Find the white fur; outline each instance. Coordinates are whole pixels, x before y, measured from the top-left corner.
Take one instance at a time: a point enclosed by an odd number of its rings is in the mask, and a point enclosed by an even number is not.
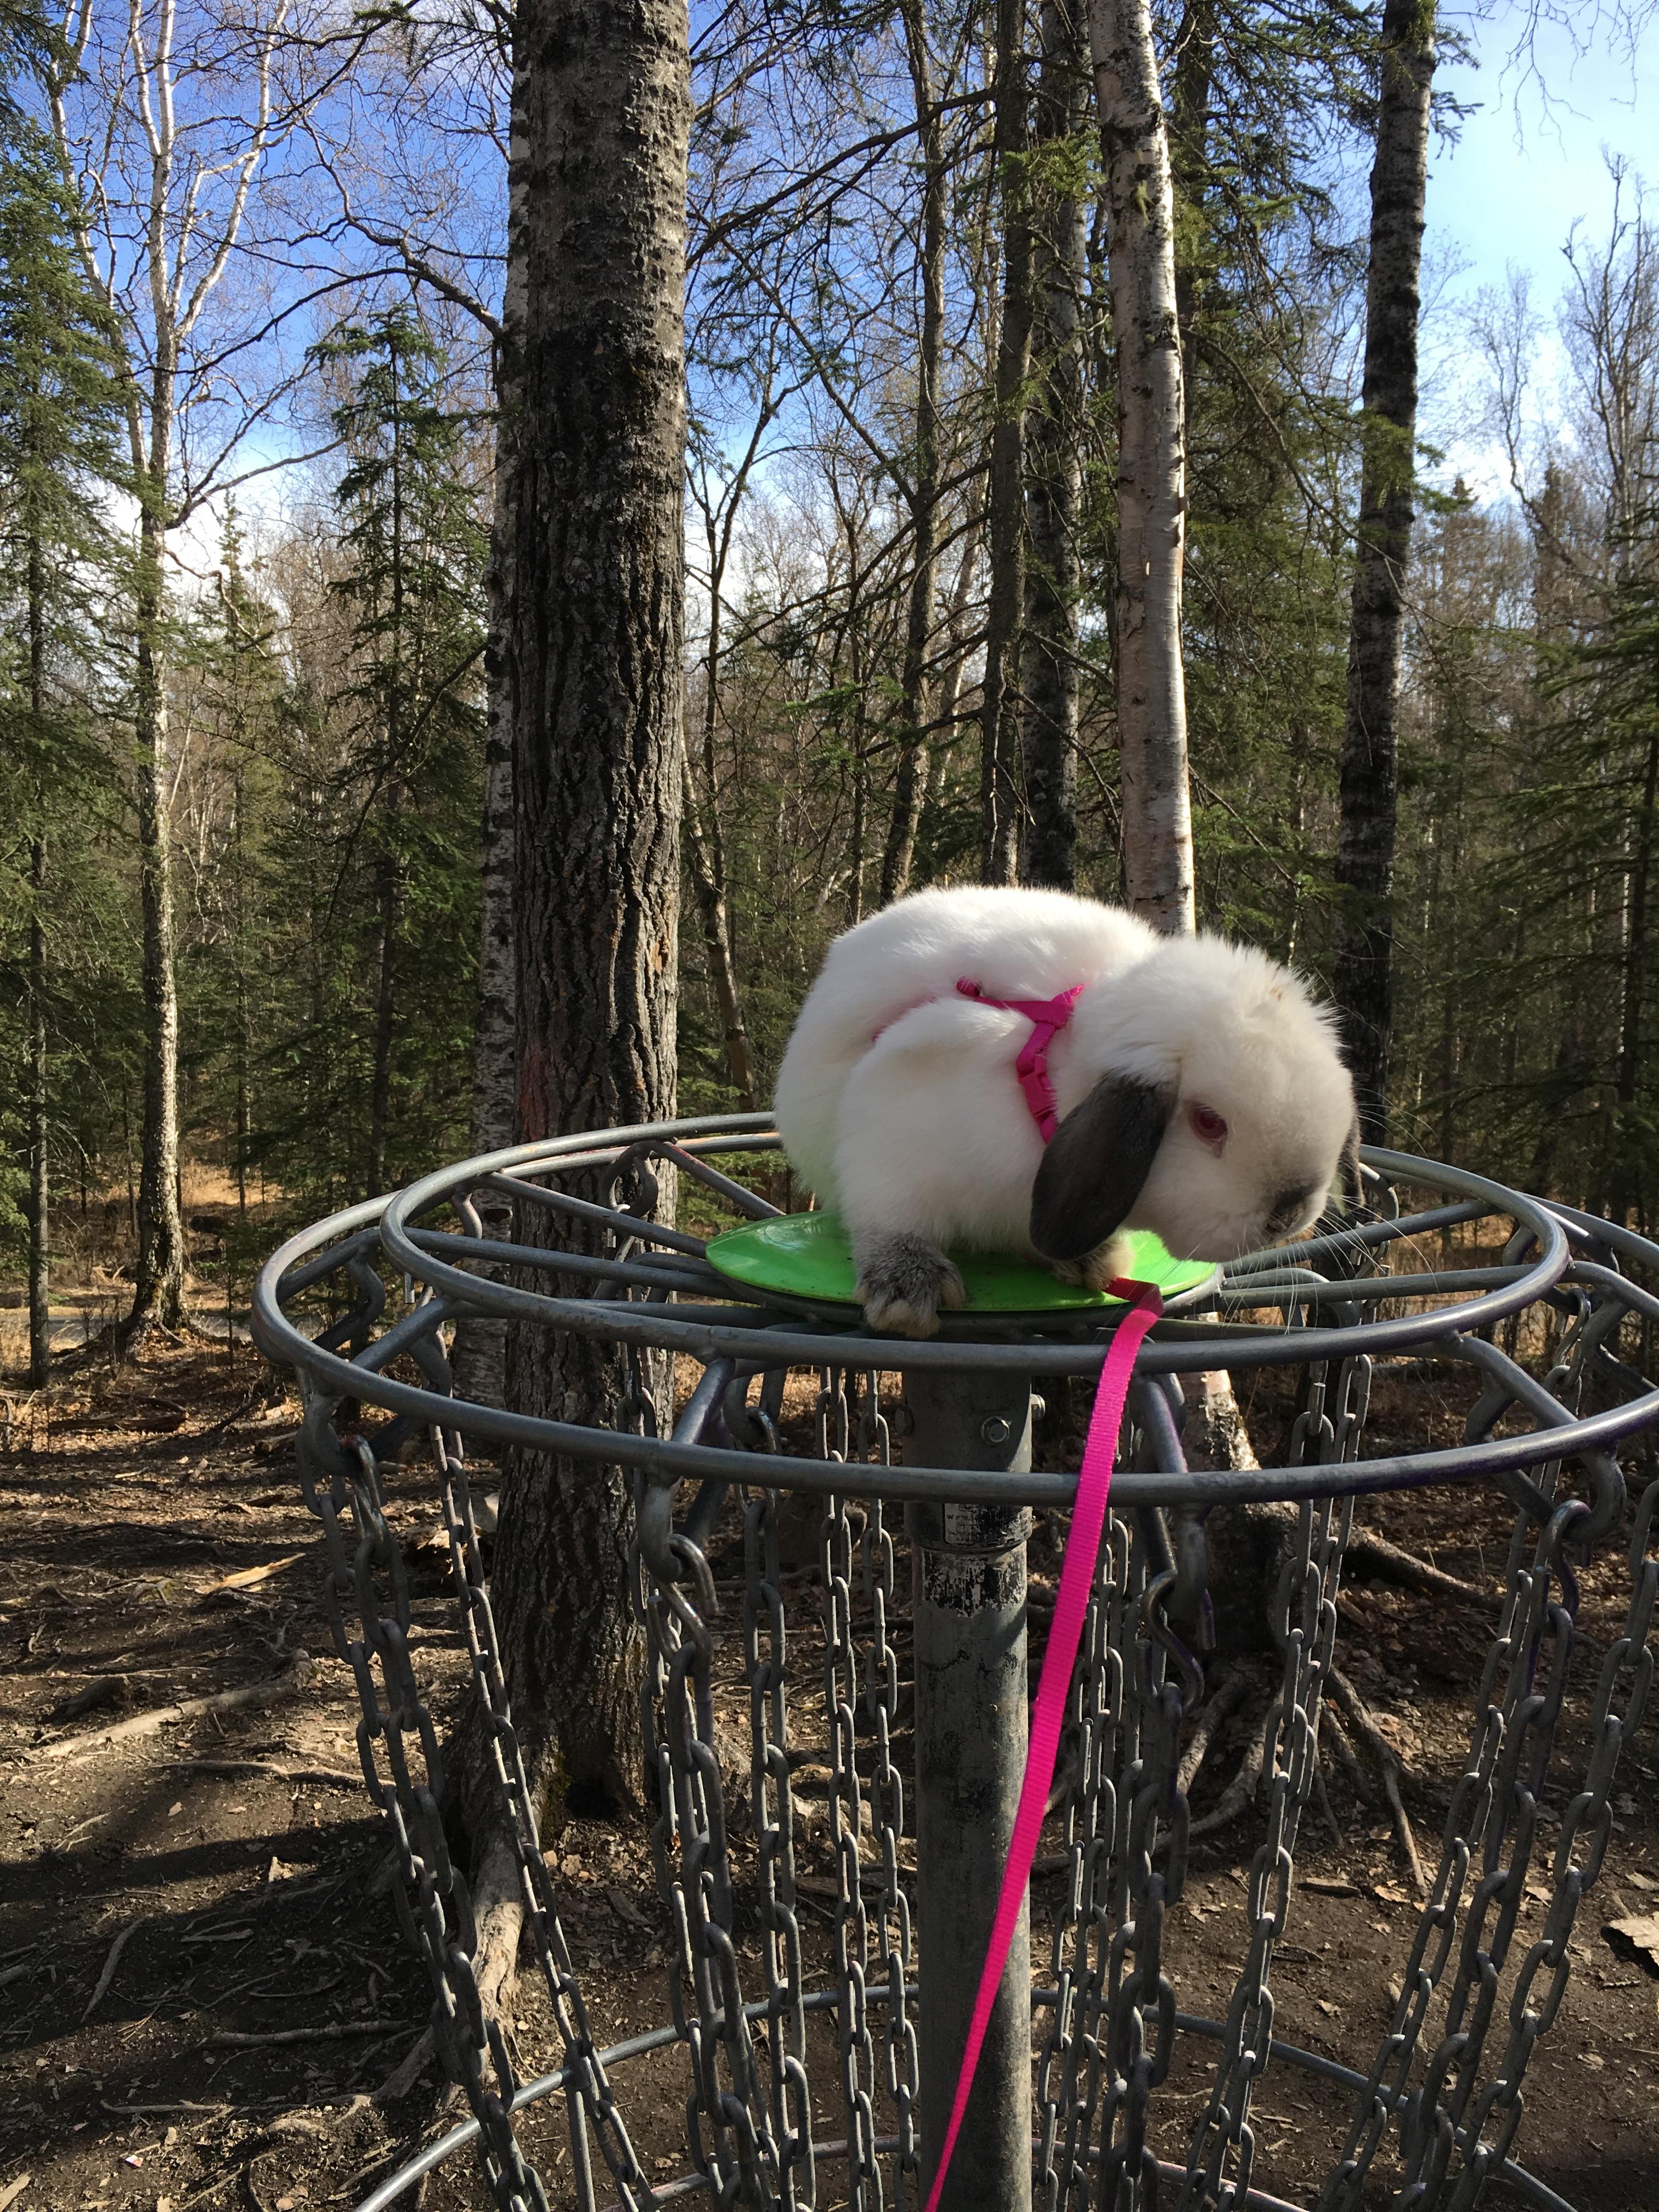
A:
[[[1175,1085],[1178,1101],[1147,1179],[1124,1225],[1156,1231],[1174,1255],[1224,1261],[1267,1241],[1275,1200],[1291,1189],[1308,1193],[1303,1218],[1276,1233],[1295,1233],[1322,1211],[1354,1114],[1352,1082],[1338,1054],[1331,1022],[1291,971],[1261,952],[1212,937],[1164,939],[1127,912],[1063,893],[965,888],[926,891],[884,909],[836,941],[806,1000],[779,1072],[777,1124],[793,1167],[860,1242],[906,1231],[939,1245],[1029,1252],[1031,1191],[1043,1144],[1013,1069],[1030,1026],[1020,1015],[973,1003],[955,991],[958,978],[975,979],[988,996],[1045,998],[1083,983],[1070,1024],[1049,1046],[1048,1065],[1061,1119],[1107,1074]],[[1187,1116],[1195,1103],[1224,1116],[1230,1130],[1219,1152],[1199,1139]]]

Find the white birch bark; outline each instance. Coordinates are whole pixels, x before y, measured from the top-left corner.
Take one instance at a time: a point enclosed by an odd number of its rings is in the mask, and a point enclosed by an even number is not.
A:
[[[1089,27],[1108,205],[1109,285],[1116,347],[1118,415],[1117,681],[1126,899],[1134,910],[1166,933],[1191,933],[1196,925],[1182,642],[1182,594],[1186,500],[1182,359],[1176,292],[1170,161],[1147,0],[1091,0]]]

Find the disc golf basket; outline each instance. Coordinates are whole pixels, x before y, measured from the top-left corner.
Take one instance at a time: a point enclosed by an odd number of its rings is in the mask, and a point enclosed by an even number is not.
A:
[[[296,1236],[270,1262],[255,1294],[259,1346],[301,1378],[302,1480],[327,1536],[329,1618],[360,1691],[362,1767],[398,1846],[403,1920],[432,1978],[437,2048],[473,2116],[373,2191],[359,2212],[378,2212],[469,2142],[499,2207],[641,2208],[702,2193],[720,2207],[921,2212],[947,2115],[1024,1761],[1033,1516],[1064,1516],[1075,1476],[1032,1470],[1033,1397],[1091,1389],[1120,1307],[1012,1262],[976,1262],[968,1305],[926,1344],[871,1334],[833,1221],[781,1215],[765,1192],[781,1164],[766,1116],[737,1115],[570,1137],[460,1164]],[[1610,1837],[1615,1768],[1648,1692],[1659,1554],[1654,1481],[1630,1512],[1618,1454],[1659,1416],[1659,1395],[1629,1362],[1658,1313],[1659,1248],[1621,1229],[1447,1167],[1380,1151],[1366,1155],[1370,1206],[1338,1233],[1208,1270],[1137,1255],[1162,1277],[1167,1311],[1138,1365],[1078,1668],[1042,1875],[1053,1940],[1034,1972],[1021,1925],[945,2193],[945,2212],[1118,2212],[1283,2206],[1260,2127],[1265,2073],[1299,2069],[1343,2104],[1309,2207],[1469,2207],[1495,2182],[1510,2203],[1564,2203],[1512,2160],[1528,2062],[1561,2007],[1576,1921]],[[1296,1902],[1298,1826],[1319,1796],[1321,1706],[1337,1662],[1338,1592],[1357,1497],[1431,1486],[1499,1504],[1510,1540],[1462,1765],[1382,2036],[1335,2058],[1275,2038],[1273,1973]],[[637,1504],[634,1583],[647,1650],[641,1705],[666,1986],[657,2026],[599,2050],[514,1735],[464,1457],[468,1441],[630,1469]],[[439,1749],[408,1642],[410,1599],[380,1472],[422,1431],[433,1438],[458,1601],[563,2063],[528,2083],[476,1990],[471,1903],[444,1842]],[[1290,1508],[1261,1801],[1231,1996],[1216,2018],[1182,2005],[1175,1982],[1188,1863],[1192,1728],[1211,1632],[1205,1516],[1248,1500]],[[606,1430],[517,1415],[452,1395],[447,1335],[467,1316],[612,1346],[628,1376],[622,1426]],[[1241,1393],[1279,1369],[1295,1403],[1277,1465],[1235,1472],[1187,1468],[1182,1429],[1198,1376],[1224,1368]],[[1373,1369],[1399,1361],[1438,1403],[1455,1383],[1474,1403],[1460,1440],[1368,1455],[1364,1426]],[[1573,1650],[1586,1565],[1618,1561],[1620,1628],[1598,1669]],[[674,2156],[646,2155],[632,2063],[674,2066]],[[750,1224],[708,1241],[672,1223],[678,1211]],[[717,1606],[711,1555],[742,1597]],[[513,1228],[486,1237],[479,1203]]]

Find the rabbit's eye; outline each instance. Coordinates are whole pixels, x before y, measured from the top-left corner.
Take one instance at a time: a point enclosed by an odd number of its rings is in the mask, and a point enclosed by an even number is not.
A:
[[[1224,1144],[1229,1133],[1229,1126],[1224,1118],[1206,1106],[1195,1103],[1188,1105],[1188,1115],[1190,1126],[1199,1139],[1218,1152]]]

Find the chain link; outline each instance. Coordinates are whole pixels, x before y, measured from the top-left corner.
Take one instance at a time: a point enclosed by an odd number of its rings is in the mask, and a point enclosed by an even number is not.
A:
[[[1230,2006],[1222,2053],[1210,2098],[1190,2147],[1176,2212],[1241,2206],[1247,2203],[1255,2147],[1248,2114],[1253,2087],[1269,2062],[1274,2007],[1269,1981],[1273,1950],[1287,1920],[1299,1824],[1317,1772],[1319,1713],[1336,1642],[1336,1588],[1353,1516],[1352,1499],[1306,1502],[1299,1508],[1295,1553],[1283,1583],[1276,1630],[1284,1654],[1280,1695],[1270,1719],[1272,1747],[1267,1835],[1252,1860],[1247,1901],[1248,1948]],[[1323,1364],[1310,1368],[1305,1403],[1293,1426],[1288,1452],[1291,1463],[1337,1464],[1355,1457],[1369,1399],[1370,1362],[1361,1357],[1341,1364],[1330,1409],[1327,1403],[1328,1371]]]

